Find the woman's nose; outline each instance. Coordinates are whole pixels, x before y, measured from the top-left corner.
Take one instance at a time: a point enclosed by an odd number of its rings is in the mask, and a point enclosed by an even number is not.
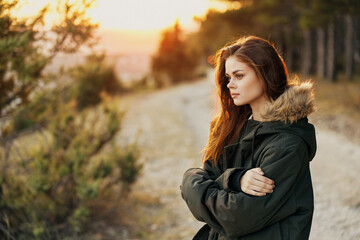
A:
[[[230,78],[228,84],[227,83],[227,88],[234,88],[234,86],[232,78]]]

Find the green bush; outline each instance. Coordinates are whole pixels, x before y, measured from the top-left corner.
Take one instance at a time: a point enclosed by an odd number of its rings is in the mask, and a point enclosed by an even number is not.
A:
[[[100,106],[96,108],[78,113],[67,105],[60,106],[58,112],[49,123],[47,129],[49,137],[44,140],[48,143],[40,145],[33,150],[29,159],[26,163],[14,162],[0,178],[0,206],[1,210],[0,219],[0,234],[11,236],[16,239],[55,239],[55,237],[71,236],[83,232],[84,228],[97,213],[94,209],[104,205],[109,206],[118,202],[106,199],[118,199],[125,196],[129,192],[141,169],[141,165],[138,163],[139,153],[135,145],[124,147],[115,146],[112,140],[119,129],[122,114],[111,108]]]
[[[49,121],[51,116],[57,113],[58,109],[58,105],[74,101],[78,110],[80,111],[85,108],[97,105],[102,101],[102,95],[107,95],[112,96],[118,94],[124,90],[114,72],[112,67],[105,64],[105,55],[89,55],[86,62],[84,64],[76,66],[68,71],[73,83],[71,86],[66,85],[53,90],[42,93],[39,92],[28,104],[18,107],[14,112],[14,116],[11,122],[8,126],[3,128],[3,136],[10,135],[11,132],[18,131],[30,128],[37,124],[46,125]],[[56,81],[59,75],[55,75],[55,79]]]
[[[76,100],[77,104],[77,108],[80,110],[85,108],[89,106],[93,106],[101,102],[101,94],[105,93],[109,95],[114,95],[120,92],[123,88],[112,67],[105,64],[105,55],[98,55],[94,54],[87,57],[85,64],[76,66],[70,70],[70,74],[75,83],[71,89],[72,98]]]
[[[59,103],[59,97],[52,92],[42,94],[38,94],[29,104],[18,107],[14,112],[14,116],[8,127],[3,129],[3,136],[9,135],[13,132],[16,132],[30,128],[37,124],[45,124],[49,121],[49,116],[53,116],[57,111],[57,106]]]

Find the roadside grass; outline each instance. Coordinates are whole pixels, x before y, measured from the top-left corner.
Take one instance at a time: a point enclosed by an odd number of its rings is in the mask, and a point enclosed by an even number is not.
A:
[[[360,120],[360,76],[356,76],[352,81],[347,81],[344,76],[340,76],[338,82],[332,83],[327,80],[317,78],[313,78],[315,85],[315,90],[316,98],[318,109],[318,114],[323,115],[343,115],[348,117],[359,124]]]
[[[148,193],[133,191],[127,197],[120,200],[113,209],[111,213],[101,219],[94,220],[88,227],[88,231],[79,238],[79,240],[99,240],[122,239],[150,239],[148,240],[162,239],[154,237],[154,233],[158,227],[164,224],[164,220],[163,205],[158,197]]]
[[[306,76],[300,76],[300,79],[311,79],[314,83],[317,111],[310,117],[311,121],[317,126],[338,132],[353,141],[360,143],[360,75],[355,75],[352,81],[347,81],[344,75],[339,75],[338,81],[333,83],[326,79],[321,79],[315,76],[304,77]]]

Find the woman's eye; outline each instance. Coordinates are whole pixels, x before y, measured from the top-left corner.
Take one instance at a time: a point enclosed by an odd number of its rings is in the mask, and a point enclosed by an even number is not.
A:
[[[237,74],[236,77],[237,79],[241,79],[245,76],[242,74]]]

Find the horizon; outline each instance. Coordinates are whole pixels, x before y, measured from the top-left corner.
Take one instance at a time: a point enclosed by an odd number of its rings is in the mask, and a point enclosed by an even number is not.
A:
[[[184,0],[180,1],[174,0],[138,0],[130,1],[120,0],[115,2],[110,0],[97,0],[91,8],[87,11],[88,15],[92,22],[100,24],[95,35],[101,38],[96,49],[103,50],[107,53],[112,55],[125,54],[142,54],[151,55],[156,51],[162,32],[172,26],[178,21],[184,32],[193,32],[198,30],[199,25],[194,18],[201,18],[205,17],[208,11],[212,9],[219,11],[225,11],[230,8],[238,7],[233,4],[229,4],[216,0],[198,0],[195,2],[191,0]],[[58,20],[56,9],[52,0],[20,0],[19,5],[14,12],[17,17],[32,17],[41,10],[44,6],[49,5],[49,11],[45,18],[45,24],[44,29],[48,28]]]

